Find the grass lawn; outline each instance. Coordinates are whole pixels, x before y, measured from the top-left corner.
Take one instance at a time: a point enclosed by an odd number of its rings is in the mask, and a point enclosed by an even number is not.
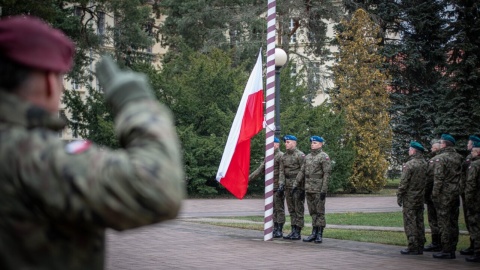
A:
[[[403,227],[402,212],[392,212],[388,213],[338,213],[326,214],[327,226],[323,234],[327,238],[386,244],[405,246],[407,242],[405,234],[402,232],[359,230],[343,229],[329,229],[327,224],[344,225],[377,226],[388,227]],[[263,216],[251,216],[247,217],[221,218],[224,219],[230,219],[254,221],[255,223],[201,222],[213,225],[249,229],[263,231]],[[460,235],[458,249],[466,248],[469,244],[469,239],[467,235]],[[463,216],[463,212],[460,212],[459,225],[460,230],[466,230],[465,224]],[[302,235],[309,235],[311,231],[311,226],[306,226],[302,231]],[[311,217],[306,214],[305,219],[305,224],[311,224]],[[284,234],[290,233],[290,227],[285,225]],[[426,228],[429,228],[427,218],[425,212],[425,218]],[[428,244],[431,240],[430,234],[426,234]]]

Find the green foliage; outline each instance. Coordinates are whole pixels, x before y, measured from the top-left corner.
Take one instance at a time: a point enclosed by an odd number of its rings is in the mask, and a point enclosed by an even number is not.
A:
[[[377,191],[385,185],[386,181],[385,173],[388,167],[387,159],[391,145],[391,131],[389,125],[389,116],[387,110],[389,106],[389,102],[386,85],[388,77],[382,69],[383,57],[379,54],[378,41],[378,26],[371,21],[364,10],[358,10],[354,14],[350,22],[343,22],[344,30],[338,35],[339,51],[337,55],[337,63],[333,68],[337,89],[331,92],[332,102],[337,112],[344,112],[347,124],[346,133],[346,142],[353,145],[355,152],[355,157],[353,165],[353,172],[350,178],[351,191]]]

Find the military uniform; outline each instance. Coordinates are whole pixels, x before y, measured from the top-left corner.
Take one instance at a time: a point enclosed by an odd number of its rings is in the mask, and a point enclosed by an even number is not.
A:
[[[113,150],[98,146],[88,141],[79,141],[68,144],[59,139],[58,133],[64,126],[58,116],[59,93],[62,89],[60,75],[68,71],[71,65],[74,50],[73,45],[63,34],[37,19],[22,16],[0,20],[0,67],[17,73],[25,71],[14,64],[35,70],[26,73],[28,82],[50,82],[43,85],[27,83],[8,87],[8,78],[0,80],[4,89],[0,89],[0,175],[0,270],[19,269],[104,269],[105,229],[124,230],[175,218],[179,211],[185,188],[183,168],[179,143],[169,110],[155,101],[144,76],[131,72],[121,72],[111,60],[101,61],[96,70],[97,79],[105,91],[106,101],[114,108],[116,133],[120,141],[121,149]]]
[[[327,153],[323,152],[321,148],[310,151],[312,152],[306,156],[299,173],[293,185],[295,187],[304,181],[308,209],[312,219],[312,234],[303,241],[306,242],[310,242],[315,240],[316,243],[322,243],[323,231],[326,225],[325,216],[325,198],[328,188],[328,181],[331,171],[331,162]]]
[[[279,174],[280,160],[284,153],[277,148],[274,152],[274,184],[273,209],[273,213],[274,231],[273,235],[276,239],[282,236],[283,226],[285,222],[285,195],[284,191],[279,191]],[[265,172],[265,162],[262,162],[260,166],[253,172],[249,176],[249,181],[250,181],[256,178],[261,174]]]
[[[440,229],[438,223],[437,212],[434,204],[432,200],[432,194],[434,177],[433,175],[435,162],[434,164],[435,155],[438,153],[434,153],[434,156],[430,159],[428,163],[428,167],[426,177],[425,199],[425,203],[427,207],[427,211],[428,223],[430,227],[432,238],[432,243],[425,247],[423,251],[441,251],[441,242]]]
[[[462,156],[457,153],[453,147],[446,147],[438,151],[440,152],[434,159],[434,181],[432,193],[432,199],[435,205],[440,229],[442,250],[442,254],[434,254],[434,258],[455,258],[456,246],[458,242],[459,231],[458,224],[461,184],[462,178]]]
[[[304,182],[299,184],[297,192],[293,192],[293,184],[298,173],[299,173],[305,154],[296,148],[288,149],[286,151],[280,160],[279,177],[279,185],[285,187],[285,194],[287,205],[291,220],[292,232],[297,229],[301,231],[304,226]],[[289,239],[292,235],[287,235],[285,239]]]
[[[466,227],[469,232],[471,231],[470,226],[470,222],[471,218],[469,218],[470,213],[471,214],[468,210],[467,203],[465,198],[465,194],[463,191],[466,184],[465,182],[468,176],[468,170],[470,166],[472,159],[472,157],[470,153],[465,159],[463,163],[464,176],[465,176],[464,181],[462,181],[462,185],[461,202],[464,214],[464,218],[466,225]],[[473,255],[474,251],[474,241],[472,236],[470,236],[470,245],[467,249],[460,250],[460,254],[465,255]]]
[[[417,152],[411,156],[407,162],[403,165],[402,174],[397,194],[399,205],[403,206],[403,213],[404,227],[408,242],[408,251],[419,254],[423,253],[423,246],[425,242],[425,233],[423,213],[424,207],[425,187],[426,181],[427,163],[422,154]]]
[[[470,236],[474,241],[474,248],[473,257],[466,258],[467,261],[476,262],[480,262],[480,157],[478,156],[471,159],[472,161],[467,171],[467,179],[465,185],[465,197],[467,208],[469,214],[467,217],[470,225],[469,230]]]

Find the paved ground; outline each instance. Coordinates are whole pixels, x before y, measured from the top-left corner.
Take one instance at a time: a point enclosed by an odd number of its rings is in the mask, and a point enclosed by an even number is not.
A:
[[[415,269],[423,268],[438,269],[479,269],[479,265],[465,262],[464,257],[458,254],[456,260],[434,260],[429,253],[418,256],[404,256],[399,254],[399,247],[395,246],[329,239],[325,239],[323,244],[304,243],[299,241],[278,240],[263,242],[263,232],[191,223],[187,219],[245,215],[263,215],[264,200],[230,200],[186,200],[178,220],[124,232],[109,231],[107,238],[107,270],[122,269],[148,270],[161,269],[287,269],[291,268],[312,269]],[[399,211],[394,197],[333,197],[327,199],[327,212],[376,212]]]

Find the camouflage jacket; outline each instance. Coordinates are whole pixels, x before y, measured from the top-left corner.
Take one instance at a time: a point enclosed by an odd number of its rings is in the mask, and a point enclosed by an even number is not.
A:
[[[426,179],[425,196],[425,202],[427,203],[431,203],[431,196],[433,187],[434,177],[434,165],[435,165],[434,161],[435,157],[438,153],[439,152],[434,152],[433,155],[433,157],[429,159],[428,164],[426,175]]]
[[[58,133],[63,126],[57,117],[0,90],[0,158],[0,174],[0,269],[104,269],[105,229],[124,230],[175,218],[179,211],[184,193],[184,175],[179,143],[169,110],[152,100],[139,100],[128,103],[116,117],[116,129],[122,148],[116,151],[99,147],[87,141],[76,142],[68,144],[59,139]]]
[[[400,182],[398,189],[397,196],[403,203],[403,207],[408,208],[423,208],[425,193],[426,180],[426,176],[428,165],[422,154],[416,153],[410,157],[408,161],[404,164],[402,170],[402,174]]]
[[[279,186],[279,166],[280,160],[283,155],[283,151],[282,153],[278,148],[273,152],[275,152],[274,157],[274,190],[277,190]],[[250,181],[256,178],[261,174],[265,172],[265,161],[263,161],[257,169],[249,175],[249,181]]]
[[[440,150],[438,155],[434,159],[434,181],[432,193],[432,199],[435,201],[441,201],[445,203],[449,203],[451,199],[455,199],[460,195],[462,178],[463,178],[462,167],[463,157],[455,151],[454,147],[447,147]]]
[[[331,162],[329,157],[327,153],[323,152],[322,149],[316,149],[311,151],[311,153],[306,156],[299,172],[293,185],[293,187],[304,186],[306,192],[313,193],[326,193],[328,189],[328,181],[331,171]],[[304,183],[302,184],[303,179]]]
[[[305,156],[303,152],[302,152],[296,148],[287,150],[286,151],[280,160],[279,177],[279,184],[289,188],[291,188],[295,179],[301,168]],[[303,186],[299,187],[299,188],[303,189]]]
[[[474,213],[480,213],[480,157],[478,156],[471,159],[471,162],[467,171],[467,178],[465,186],[465,199],[468,209],[472,209]]]

